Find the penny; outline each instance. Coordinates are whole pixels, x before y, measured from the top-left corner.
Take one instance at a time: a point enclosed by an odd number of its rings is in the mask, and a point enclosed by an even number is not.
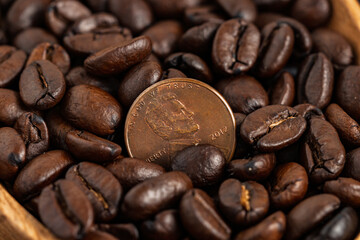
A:
[[[220,149],[223,153],[228,162],[231,159],[235,149],[235,120],[230,107],[224,99],[215,89],[204,83],[196,80],[185,78],[173,78],[175,79],[164,80],[157,83],[148,88],[138,96],[129,110],[125,124],[125,140],[129,156],[159,164],[168,169],[176,153],[188,146],[202,144],[210,144]]]

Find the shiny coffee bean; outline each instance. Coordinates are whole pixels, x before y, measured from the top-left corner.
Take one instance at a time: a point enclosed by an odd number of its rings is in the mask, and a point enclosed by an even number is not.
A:
[[[114,97],[106,92],[96,87],[88,85],[77,85],[68,90],[62,102],[61,112],[63,117],[76,127],[83,129],[95,134],[102,135],[106,135],[114,133],[115,129],[119,124],[121,119],[121,107]]]
[[[286,228],[286,217],[283,212],[279,211],[277,211],[271,215],[266,218],[258,224],[247,229],[242,231],[236,235],[235,240],[249,240],[258,239],[277,240],[281,240],[283,235],[284,235]]]
[[[65,239],[78,239],[83,237],[88,232],[89,232],[94,220],[94,213],[90,202],[78,186],[71,181],[67,180],[60,180],[46,187],[41,193],[39,201],[39,213],[42,221],[57,237]]]
[[[41,110],[45,110],[53,107],[60,102],[65,93],[66,85],[64,77],[62,73],[56,65],[47,60],[39,60],[34,62],[25,68],[21,75],[19,83],[20,95],[23,101],[27,106]]]
[[[331,5],[329,0],[320,0],[316,1],[308,0],[295,0],[292,6],[291,12],[291,16],[301,22],[307,27],[311,29],[318,27],[325,24],[329,19],[331,15]]]
[[[270,178],[268,186],[269,193],[272,206],[279,209],[286,209],[294,205],[304,198],[308,188],[308,177],[306,172],[304,168],[300,165],[294,162],[283,164],[278,166]]]
[[[216,5],[214,5],[208,4],[210,5],[205,5],[186,8],[184,12],[184,16],[185,24],[189,26],[194,26],[201,25],[208,22],[222,22],[224,21],[224,17]]]
[[[241,182],[235,179],[228,179],[222,183],[219,189],[219,203],[220,209],[223,214],[227,219],[230,222],[235,226],[240,227],[246,226],[250,226],[258,222],[265,217],[269,209],[269,198],[268,194],[266,190],[262,185],[257,183],[253,181]]]
[[[39,155],[43,153],[48,150],[49,144],[49,135],[47,126],[43,118],[34,113],[30,112],[26,112],[19,117],[14,126],[14,127],[18,132],[21,136],[25,144],[26,148],[26,160],[30,160]]]
[[[253,66],[258,56],[258,52],[260,44],[260,33],[256,26],[241,19],[231,19],[221,24],[221,25],[217,31],[213,42],[212,55],[212,61],[215,67],[223,74],[238,74],[250,70]]]
[[[344,170],[345,175],[348,177],[354,178],[355,180],[360,181],[360,148],[357,148],[347,153],[346,158],[346,160]]]
[[[266,154],[259,154],[252,156],[248,158],[240,159],[235,159],[230,162],[227,167],[227,171],[229,176],[237,179],[241,181],[245,181],[249,180],[256,181],[261,181],[266,179],[270,175],[276,164],[276,158],[274,153],[268,153]]]
[[[269,97],[271,105],[279,105],[292,106],[295,96],[295,82],[293,76],[288,72],[283,72],[278,79],[276,83],[272,89]]]
[[[99,227],[100,230],[107,232],[116,237],[119,239],[128,240],[138,240],[139,238],[139,234],[137,229],[135,225],[133,224],[100,224]]]
[[[203,187],[212,185],[220,181],[223,174],[225,168],[226,160],[224,156],[221,151],[217,148],[211,145],[203,144],[199,144],[201,145],[191,146],[186,148],[178,152],[174,158],[172,159],[171,168],[174,171],[182,171],[186,173],[192,181],[193,185],[196,187]]]
[[[99,12],[101,13],[96,13],[86,17],[78,19],[68,30],[66,34],[67,35],[72,35],[85,33],[92,32],[97,29],[114,27],[119,25],[118,20],[114,15],[104,12]]]
[[[184,73],[177,69],[173,68],[169,68],[169,69],[164,70],[162,74],[161,80],[169,79],[174,78],[187,78],[187,77]]]
[[[256,19],[257,15],[257,10],[256,6],[252,0],[217,0],[217,2],[220,6],[220,7],[224,9],[227,14],[232,18],[239,18],[244,20],[247,22],[252,22]]]
[[[87,71],[95,75],[107,75],[116,74],[120,73],[145,59],[149,55],[151,51],[151,41],[148,37],[142,36],[131,40],[125,41],[111,47],[106,48],[90,56],[85,60],[84,65]]]
[[[0,122],[1,122],[8,126],[12,126],[23,113],[27,112],[27,109],[22,102],[19,93],[10,89],[0,88]]]
[[[164,168],[159,165],[134,158],[119,158],[105,167],[117,178],[124,189],[126,191],[138,184],[152,178],[157,177],[165,173]]]
[[[91,231],[84,236],[83,240],[100,240],[98,239],[105,240],[117,240],[117,238],[116,238],[110,234],[98,230],[96,231]]]
[[[90,201],[92,205],[94,210],[95,218],[98,221],[108,221],[114,218],[117,214],[120,201],[122,194],[122,188],[120,184],[116,178],[107,170],[103,167],[99,165],[93,163],[87,162],[82,162],[72,167],[67,171],[66,175],[66,179],[72,181],[77,184],[80,189],[85,193],[87,197]]]
[[[344,167],[345,161],[345,150],[334,127],[328,122],[320,118],[315,117],[310,119],[308,129],[301,147],[301,163],[308,173],[310,181],[315,184],[319,184],[327,180],[335,179],[340,174]]]
[[[57,43],[57,40],[55,36],[41,28],[27,28],[16,36],[14,40],[14,44],[17,48],[21,49],[27,53],[27,54],[31,54],[32,50],[38,45],[41,43],[46,42],[53,44]]]
[[[20,73],[25,63],[26,57],[26,53],[23,51],[10,46],[5,45],[1,45],[3,46],[0,46],[0,86],[1,88],[6,87],[13,83],[16,79],[16,78]]]
[[[323,113],[320,109],[313,105],[306,103],[304,104],[299,104],[295,106],[294,107],[295,110],[299,112],[299,115],[303,117],[308,120],[312,117],[318,117],[324,120],[325,120],[325,117]]]
[[[187,175],[181,172],[172,171],[174,172],[166,173],[141,183],[132,188],[125,196],[124,200],[121,206],[121,210],[123,214],[133,221],[144,220],[153,215],[165,209],[176,205],[183,195],[187,191],[193,187],[191,180]]]
[[[161,18],[168,18],[181,17],[185,9],[196,6],[201,5],[199,4],[203,1],[199,0],[191,0],[181,1],[173,0],[169,0],[165,2],[161,0],[147,0],[157,16]]]
[[[182,198],[180,204],[180,215],[183,226],[190,235],[192,239],[200,240],[203,239],[225,240],[230,238],[231,230],[217,212],[212,198],[203,191],[199,189],[193,189],[188,191]]]
[[[0,128],[0,179],[5,181],[12,180],[16,175],[19,168],[24,164],[26,155],[26,148],[23,140],[19,134],[15,129],[8,127]]]
[[[292,144],[297,141],[306,130],[306,122],[304,118],[299,115],[297,111],[290,107],[278,105],[271,105],[259,109],[248,115],[245,119],[241,126],[240,133],[243,140],[248,143],[253,145],[262,152],[271,152],[279,150]]]
[[[342,203],[352,206],[356,208],[360,207],[360,182],[352,178],[345,178],[341,177],[336,180],[333,180],[325,182],[323,189],[324,192],[330,193],[335,195],[340,199]]]

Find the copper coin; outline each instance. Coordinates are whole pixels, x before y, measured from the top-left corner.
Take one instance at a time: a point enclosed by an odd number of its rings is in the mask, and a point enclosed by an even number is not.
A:
[[[125,124],[125,140],[127,149],[130,156],[159,164],[166,168],[170,167],[171,161],[177,152],[188,146],[200,144],[210,144],[217,147],[221,150],[228,161],[231,159],[235,148],[235,120],[232,111],[227,103],[221,95],[214,89],[210,86],[202,82],[196,80],[185,78],[176,78],[162,81],[151,86],[139,95],[131,107],[128,113]]]

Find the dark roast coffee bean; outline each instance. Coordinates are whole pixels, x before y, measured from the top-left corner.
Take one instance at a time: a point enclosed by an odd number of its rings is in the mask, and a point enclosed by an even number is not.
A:
[[[248,70],[253,67],[257,58],[260,44],[260,33],[256,26],[241,19],[232,19],[222,23],[217,31],[213,42],[212,55],[212,61],[215,67],[223,74],[239,74]]]
[[[122,194],[122,188],[120,184],[116,178],[107,170],[103,167],[99,165],[93,163],[85,162],[81,162],[81,163],[72,167],[67,171],[66,175],[66,179],[70,180],[76,183],[80,188],[86,195],[90,201],[93,207],[95,215],[95,219],[98,221],[108,221],[114,218],[117,214],[118,209],[120,201]]]
[[[43,188],[52,183],[56,181],[73,163],[71,156],[67,152],[60,150],[53,150],[40,155],[33,159],[21,170],[16,179],[13,186],[15,195],[19,200],[24,201],[39,194]]]
[[[39,28],[28,28],[18,34],[14,40],[14,44],[17,48],[21,49],[27,53],[28,54],[30,54],[35,47],[41,43],[46,42],[53,44],[57,43],[57,39],[51,34],[43,29]]]
[[[329,29],[325,28],[319,28],[312,32],[312,37],[314,44],[315,51],[323,52],[333,64],[336,69],[343,69],[352,63],[354,59],[354,55],[350,43],[341,35]]]
[[[269,101],[268,96],[265,90],[259,82],[254,78],[249,76],[243,75],[232,77],[232,78],[221,80],[217,85],[218,90],[227,101],[234,112],[248,114],[256,110],[257,109],[268,105]]]
[[[327,180],[335,179],[342,171],[345,163],[345,150],[334,127],[328,122],[320,118],[315,117],[310,119],[308,129],[301,147],[301,163],[305,168],[308,173],[310,181],[316,184],[319,184]]]
[[[34,62],[25,68],[21,75],[19,83],[20,95],[23,101],[27,106],[41,110],[45,110],[53,107],[58,104],[65,94],[66,86],[65,80],[63,75],[61,71],[54,64],[47,60],[39,60]]]
[[[360,181],[360,147],[349,152],[346,156],[346,160],[344,170],[345,175],[348,177],[354,178],[355,180]]]
[[[115,27],[119,25],[117,18],[113,15],[108,13],[102,12],[100,13],[92,14],[92,15],[82,18],[78,19],[68,30],[66,34],[67,35],[73,35],[91,32],[95,31],[98,29],[106,28]]]
[[[181,1],[173,0],[169,0],[165,2],[161,0],[147,0],[151,6],[157,16],[163,18],[168,18],[181,17],[183,12],[185,9],[199,5],[203,1],[201,0],[191,0]]]
[[[202,81],[206,83],[211,83],[213,79],[212,74],[210,69],[207,65],[206,62],[196,55],[195,55],[191,53],[186,53],[178,52],[180,53],[176,53],[172,54],[165,59],[164,64],[166,68],[175,68],[180,70],[185,73],[184,74],[190,78],[193,78]]]
[[[331,15],[331,5],[329,0],[320,0],[316,1],[308,0],[295,0],[292,6],[291,12],[291,16],[301,22],[309,28],[312,29],[320,26],[325,24],[329,19]]]
[[[152,50],[155,55],[160,58],[164,58],[173,52],[176,48],[177,43],[183,33],[182,25],[178,22],[173,20],[167,20],[165,21],[160,21],[153,25],[144,32],[143,31],[143,35],[147,36],[151,39],[152,45]],[[167,4],[161,3],[165,6]],[[172,0],[168,1],[171,2]]]
[[[308,120],[312,117],[318,117],[324,120],[325,120],[325,117],[323,113],[320,109],[313,105],[305,103],[306,104],[301,104],[294,106],[294,109],[299,112],[299,115],[307,119]]]
[[[13,126],[13,125],[16,121],[23,113],[27,112],[27,108],[24,106],[21,100],[19,93],[9,89],[0,88],[0,122],[1,122],[8,126]]]
[[[344,110],[348,114],[358,122],[360,122],[360,66],[350,66],[343,71],[338,79],[335,94],[336,92],[336,101]]]
[[[244,20],[247,22],[253,22],[256,18],[257,14],[257,10],[256,6],[252,0],[217,0],[217,2],[227,13],[230,17],[235,18],[239,18]]]
[[[178,152],[174,158],[172,159],[171,168],[174,171],[182,171],[186,173],[192,181],[195,187],[203,187],[212,185],[220,181],[223,174],[225,168],[226,160],[224,156],[221,151],[217,148],[211,145],[203,144],[199,144],[201,145],[191,146],[186,148]]]
[[[166,210],[159,213],[152,219],[145,221],[141,225],[141,236],[146,239],[153,240],[166,240],[170,239],[177,240],[183,239],[184,234],[184,230],[182,228],[178,211],[172,209],[170,210]]]
[[[83,129],[95,134],[102,135],[106,135],[114,133],[115,129],[119,124],[121,119],[121,107],[116,100],[116,99],[106,92],[96,87],[88,85],[77,85],[68,90],[62,102],[61,112],[63,117],[76,127]]]
[[[270,97],[270,101],[272,105],[279,105],[292,106],[295,96],[295,84],[293,76],[288,72],[283,72],[278,79],[271,91]]]
[[[317,54],[313,54],[307,57],[304,61],[299,73],[297,81],[298,83],[297,94],[299,103],[309,103],[316,106],[321,109],[325,107],[330,103],[334,86],[334,75],[333,68],[331,63],[323,53],[319,53]]]
[[[133,102],[140,94],[142,92],[148,87],[160,80],[162,76],[162,70],[161,65],[156,62],[152,61],[147,61],[138,64],[130,69],[126,74],[120,83],[118,93],[118,97],[122,106],[129,108]]]
[[[113,160],[121,154],[122,148],[117,144],[107,140],[85,131],[73,130],[67,133],[65,142],[70,153],[78,159],[86,161],[96,162],[101,164]]]
[[[341,177],[336,180],[333,180],[325,182],[323,189],[324,192],[330,193],[336,195],[340,199],[342,203],[352,206],[356,208],[360,207],[360,182],[352,178],[343,178]]]
[[[71,24],[77,20],[92,15],[89,9],[79,1],[71,0],[57,0],[59,1],[52,2],[49,6],[46,13],[46,21],[48,26],[53,33],[58,36],[61,36]]]
[[[116,74],[120,73],[145,59],[149,55],[151,51],[151,41],[148,37],[143,36],[130,40],[125,41],[111,47],[106,48],[90,56],[85,60],[84,65],[87,71],[95,75],[107,75]]]
[[[36,46],[32,51],[27,61],[26,66],[27,66],[36,61],[41,60],[47,60],[51,62],[56,65],[63,74],[65,74],[69,71],[70,67],[70,58],[68,54],[65,49],[61,46],[57,44],[51,44],[47,42],[45,42]]]
[[[229,239],[231,234],[231,230],[217,212],[212,198],[203,191],[199,189],[193,189],[188,191],[182,198],[180,204],[180,215],[183,226],[193,239],[199,240],[204,239],[224,240]]]
[[[254,181],[261,181],[266,179],[270,175],[276,164],[276,158],[274,153],[269,153],[267,154],[257,154],[257,155],[242,159],[237,159],[233,160],[228,164],[227,169],[229,176],[240,180],[241,181],[253,180]]]
[[[219,189],[219,203],[220,209],[229,222],[238,227],[250,226],[258,222],[265,217],[268,211],[269,207],[269,198],[268,194],[266,190],[262,185],[257,183],[253,181],[241,182],[235,179],[228,179],[222,183]]]
[[[140,220],[144,220],[162,210],[176,205],[179,201],[185,192],[192,188],[193,186],[189,177],[185,173],[173,171],[174,172],[165,173],[157,177],[150,179],[139,184],[134,187],[126,194],[123,202],[121,208],[122,213],[130,219],[134,221]]]
[[[139,234],[137,229],[135,225],[131,224],[100,224],[99,227],[102,231],[105,231],[111,234],[119,239],[124,240],[138,240],[139,238]]]
[[[329,122],[334,126],[338,133],[341,139],[342,140],[347,144],[353,146],[360,146],[360,127],[358,123],[353,119],[345,112],[342,110],[340,106],[334,103],[327,107],[325,114]]]
[[[258,239],[277,240],[281,240],[283,235],[284,235],[286,228],[286,218],[283,212],[279,211],[277,211],[271,215],[266,218],[262,221],[256,225],[245,230],[244,230],[237,234],[235,240],[249,240]]]
[[[276,168],[270,179],[268,187],[271,203],[273,207],[277,208],[286,209],[294,205],[304,198],[308,188],[308,177],[306,172],[304,168],[300,165],[294,162],[290,162],[279,166]]]
[[[60,180],[46,187],[41,193],[39,201],[39,212],[42,222],[58,237],[65,239],[80,239],[89,231],[94,219],[94,213],[91,204],[84,193],[80,189],[77,185],[70,181],[66,180]]]
[[[271,105],[259,109],[248,115],[245,119],[241,126],[240,133],[243,140],[248,143],[253,145],[262,152],[271,152],[279,150],[294,143],[299,139],[306,129],[306,122],[304,118],[299,115],[297,111],[290,107],[278,105]]]
[[[98,239],[105,240],[117,240],[117,238],[116,238],[110,234],[98,230],[96,231],[91,231],[84,236],[83,240],[100,240]]]
[[[124,189],[126,191],[131,188],[140,183],[152,178],[159,176],[165,172],[164,168],[159,165],[134,158],[118,158],[113,162],[107,165],[107,169],[112,172],[115,177],[117,178]]]
[[[108,3],[110,11],[118,18],[121,25],[126,27],[130,29],[134,33],[139,33],[151,25],[154,20],[153,13],[152,15],[152,10],[149,5],[147,1],[143,0],[109,0]]]
[[[223,22],[224,18],[216,5],[202,5],[204,6],[200,6],[190,7],[185,9],[184,14],[185,24],[189,26],[195,26],[203,24],[209,22]]]
[[[290,239],[294,240],[299,239],[303,236],[308,233],[313,229],[317,227],[323,221],[329,218],[340,206],[340,200],[336,196],[329,194],[321,194],[314,196],[310,197],[302,201],[298,204],[291,210],[287,216],[287,227],[286,232],[285,239]]]
[[[25,162],[26,152],[26,148],[24,142],[21,137],[16,131],[15,129],[7,127],[0,128],[0,180],[11,180],[15,177],[18,170],[23,164]]]
[[[5,45],[1,45],[3,46],[0,46],[0,86],[1,88],[6,87],[12,83],[14,82],[14,81],[21,71],[23,67],[26,60],[26,53],[23,51],[10,46]]]
[[[182,72],[181,71],[174,68],[170,68],[165,70],[164,69],[161,79],[162,80],[173,78],[187,78],[187,76]]]
[[[15,123],[14,127],[19,133],[24,141],[26,148],[26,160],[30,160],[39,155],[43,153],[48,150],[49,144],[49,135],[47,126],[45,122],[42,117],[32,112],[28,112],[21,115]]]

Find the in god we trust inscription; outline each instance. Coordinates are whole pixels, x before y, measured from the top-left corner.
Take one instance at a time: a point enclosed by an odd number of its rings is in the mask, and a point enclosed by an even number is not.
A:
[[[175,154],[179,151],[190,145],[204,144],[210,144],[216,146],[221,150],[228,161],[231,159],[235,149],[235,120],[232,112],[228,104],[218,92],[210,86],[202,82],[193,79],[181,78],[176,78],[159,82],[146,89],[134,102],[129,111],[125,124],[125,140],[127,149],[130,156],[159,164],[168,169]]]

